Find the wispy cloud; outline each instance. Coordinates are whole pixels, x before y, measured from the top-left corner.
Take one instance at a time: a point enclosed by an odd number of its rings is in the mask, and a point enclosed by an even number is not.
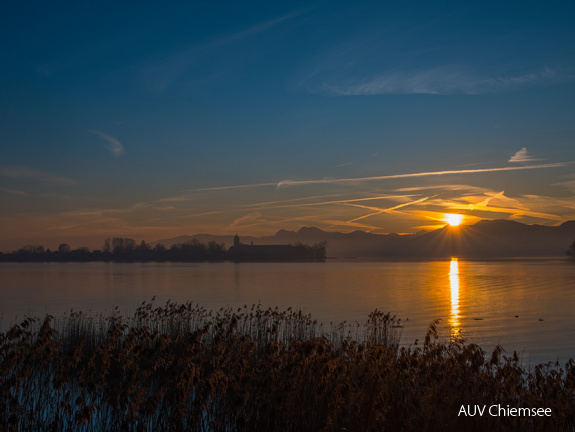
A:
[[[334,95],[346,96],[361,95],[396,94],[443,94],[457,92],[469,93],[474,86],[469,84],[473,81],[464,72],[446,68],[436,68],[428,70],[413,72],[404,71],[390,72],[372,76],[368,78],[350,77],[343,79],[327,80],[318,88],[319,92],[323,92]]]
[[[406,187],[394,189],[395,192],[410,192],[430,190],[438,189],[444,191],[462,191],[476,193],[482,193],[486,191],[486,189],[481,187],[459,184],[443,184],[441,185],[425,185],[409,187]]]
[[[501,76],[495,77],[483,76],[476,72],[450,66],[444,66],[421,70],[399,70],[386,72],[368,77],[353,76],[330,78],[309,87],[313,91],[333,95],[348,96],[396,94],[435,94],[439,95],[458,94],[478,94],[502,91],[524,85],[548,82],[557,78],[555,73],[547,68],[540,72],[511,76]]]
[[[466,204],[452,204],[451,207],[455,210],[462,210],[486,212],[497,214],[505,214],[512,218],[517,219],[523,217],[528,217],[559,222],[564,221],[564,217],[556,213],[558,200],[554,199],[547,199],[547,197],[529,196],[522,196],[514,198],[506,197],[504,190],[497,193],[493,192],[485,194],[482,200],[478,202]],[[547,201],[544,205],[543,201]],[[469,197],[467,199],[474,199]]]
[[[237,189],[252,188],[268,186],[277,186],[278,182],[268,182],[266,183],[258,183],[241,185],[225,186],[216,187],[212,187],[193,189],[188,190],[188,192],[209,191],[227,190],[232,189]]]
[[[322,222],[328,225],[324,227],[325,230],[332,229],[338,227],[352,228],[365,230],[367,232],[379,230],[381,228],[377,226],[364,224],[356,222],[329,219]]]
[[[427,172],[414,173],[379,176],[339,179],[331,179],[303,180],[299,181],[291,180],[280,181],[277,185],[277,187],[317,184],[350,183],[356,183],[370,181],[421,177],[438,176],[462,174],[487,173],[491,172],[514,171],[563,167],[575,163],[573,160],[569,162],[565,162],[524,166],[489,168],[478,169],[458,170],[451,170]]]
[[[407,206],[414,205],[427,201],[430,197],[424,197],[419,199],[397,205],[390,208],[384,208],[372,207],[354,204],[346,204],[356,207],[367,209],[374,212],[368,214],[357,217],[346,222],[349,223],[355,222],[369,217],[378,215],[384,213],[395,213],[399,209]]]
[[[187,190],[184,194],[159,199],[160,202],[170,202],[185,201],[193,198],[195,192],[214,191],[224,191],[228,190],[267,187],[273,186],[277,188],[292,186],[319,184],[357,183],[381,180],[450,175],[482,173],[493,172],[527,170],[563,167],[575,163],[575,161],[564,162],[544,164],[520,166],[460,170],[450,170],[401,174],[378,176],[339,179],[337,178],[327,178],[312,180],[284,180],[277,182],[270,182],[211,187],[192,189]],[[399,190],[409,190],[404,188]],[[414,190],[420,190],[419,187]]]
[[[574,192],[575,192],[575,179],[571,180],[569,180],[553,184],[553,186],[558,186],[566,188]]]
[[[297,11],[270,20],[259,23],[239,31],[225,35],[197,44],[173,54],[167,58],[155,59],[140,69],[139,73],[143,78],[145,86],[151,91],[157,93],[162,93],[173,85],[185,81],[187,74],[195,69],[199,70],[206,62],[213,61],[213,53],[235,43],[241,42],[275,27],[303,12]],[[201,78],[195,77],[203,86],[215,78],[219,77],[226,68],[219,67],[214,69],[213,76],[206,76],[204,70]]]
[[[24,179],[22,178],[34,179],[46,183],[64,185],[70,185],[75,183],[74,180],[67,178],[58,176],[54,174],[25,167],[19,166],[0,166],[0,176],[15,179]]]
[[[0,188],[0,192],[1,190],[2,192],[14,195],[25,196],[27,195],[27,193],[22,191],[10,189],[2,188]]]
[[[262,215],[258,212],[254,213],[250,213],[241,217],[234,219],[232,223],[228,226],[228,229],[232,229],[240,226],[247,225],[251,225],[258,222],[261,218]]]
[[[117,138],[96,130],[90,130],[91,133],[101,137],[108,143],[108,149],[114,157],[118,157],[124,154],[125,150],[122,144]]]
[[[385,223],[397,213],[405,221],[410,220],[416,223],[425,218],[434,221],[434,224],[423,227],[414,224],[413,228],[433,229],[445,224],[443,218],[445,213],[457,212],[465,214],[468,221],[475,221],[485,218],[507,218],[529,223],[551,223],[555,224],[572,219],[575,215],[575,204],[571,198],[561,199],[554,197],[535,195],[522,195],[511,197],[506,195],[504,191],[498,191],[482,188],[480,193],[473,193],[475,187],[471,186],[457,189],[447,189],[438,195],[411,200],[405,203],[392,207],[381,208],[374,206],[350,203],[346,205],[368,212],[346,220],[340,220],[337,224],[333,224],[329,227],[344,226],[348,223],[356,223],[371,217],[385,214],[385,219],[379,219],[377,224]]]
[[[539,160],[534,158],[529,155],[526,148],[525,147],[515,153],[509,160],[508,162],[513,163],[521,163],[534,161]]]
[[[270,186],[276,187],[278,182],[269,182],[267,183],[260,183],[252,184],[238,185],[215,187],[211,187],[192,189],[187,190],[180,194],[159,199],[158,202],[183,202],[191,200],[196,197],[198,192],[223,191],[231,190],[236,189],[246,189],[263,187]]]
[[[353,165],[356,162],[350,161],[352,162],[347,162],[339,164],[334,166],[334,168],[338,168],[341,167]]]
[[[482,52],[472,57],[466,54],[454,56],[450,45],[424,47],[426,43],[413,45],[408,42],[413,36],[410,31],[401,33],[380,29],[366,29],[363,33],[333,46],[318,54],[315,60],[299,73],[298,84],[313,93],[334,96],[360,96],[383,95],[420,94],[449,95],[454,94],[482,94],[506,91],[528,86],[553,84],[571,81],[575,78],[569,70],[563,70],[560,66],[553,69],[543,64],[533,64],[522,69],[517,69],[515,64],[509,61],[495,64],[491,53]],[[435,55],[428,55],[433,51]]]
[[[279,17],[263,22],[238,32],[225,36],[210,43],[208,46],[211,47],[222,45],[256,35],[265,31],[283,22],[300,14],[302,12],[292,12]]]
[[[266,209],[291,208],[302,207],[309,207],[346,204],[366,201],[381,200],[387,200],[396,201],[407,200],[413,195],[380,195],[373,197],[357,198],[349,199],[324,201],[320,201],[309,203],[302,203],[294,204],[290,202],[310,199],[311,198],[306,198],[278,201],[269,203],[255,204],[250,204],[244,206],[246,207],[254,207],[259,210]]]
[[[270,201],[247,204],[244,204],[244,207],[250,207],[269,206],[279,204],[283,204],[293,202],[315,200],[319,198],[323,198],[339,196],[343,194],[329,194],[325,195],[319,195],[302,197],[290,199]]]

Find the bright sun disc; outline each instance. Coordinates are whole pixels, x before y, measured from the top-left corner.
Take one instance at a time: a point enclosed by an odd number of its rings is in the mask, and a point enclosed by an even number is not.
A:
[[[444,220],[451,226],[457,226],[461,224],[463,220],[463,215],[457,214],[445,214],[445,216]]]

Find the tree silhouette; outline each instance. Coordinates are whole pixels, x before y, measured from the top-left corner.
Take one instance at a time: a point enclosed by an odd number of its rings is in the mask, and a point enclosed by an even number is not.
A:
[[[71,252],[71,247],[67,244],[66,244],[63,243],[58,246],[58,252],[62,254],[67,254]]]

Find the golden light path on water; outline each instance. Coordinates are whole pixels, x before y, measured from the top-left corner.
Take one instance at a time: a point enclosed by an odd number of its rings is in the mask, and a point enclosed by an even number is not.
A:
[[[459,300],[460,283],[459,276],[459,264],[457,258],[452,258],[450,265],[450,270],[449,275],[451,295],[451,311],[449,319],[449,323],[451,331],[451,339],[456,340],[460,339],[462,329],[460,321]]]

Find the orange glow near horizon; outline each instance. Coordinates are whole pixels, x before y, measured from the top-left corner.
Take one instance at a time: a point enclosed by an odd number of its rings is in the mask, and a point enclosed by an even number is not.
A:
[[[459,226],[462,222],[464,218],[464,216],[460,214],[445,214],[444,219],[444,221],[448,223],[451,226]]]

